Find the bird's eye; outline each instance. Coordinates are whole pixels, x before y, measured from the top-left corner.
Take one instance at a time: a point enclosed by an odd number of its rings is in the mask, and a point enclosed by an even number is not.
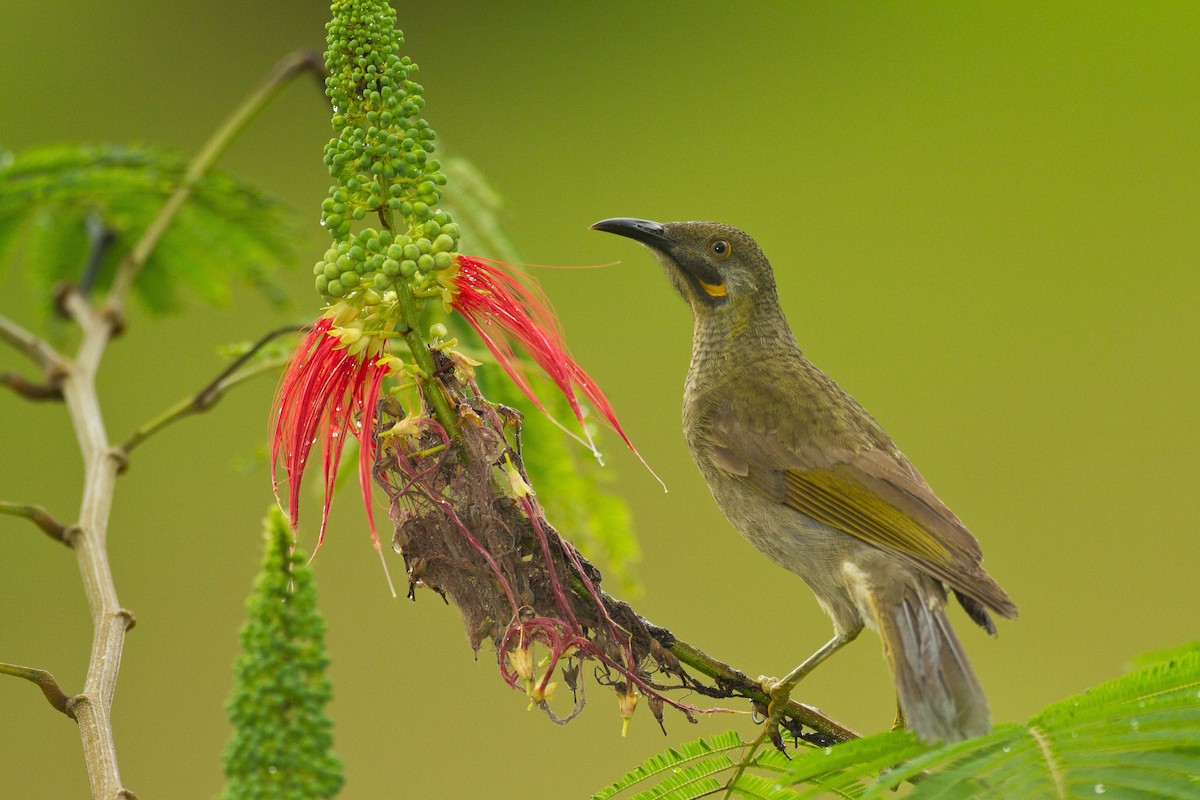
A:
[[[731,252],[731,247],[728,241],[724,240],[716,240],[709,244],[710,251],[717,257],[723,259],[728,257]]]

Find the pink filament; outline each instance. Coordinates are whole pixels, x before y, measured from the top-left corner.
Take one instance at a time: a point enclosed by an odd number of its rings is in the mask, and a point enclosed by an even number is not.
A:
[[[348,437],[355,437],[360,443],[359,478],[374,547],[380,550],[371,501],[371,476],[377,448],[375,437],[376,406],[387,369],[368,357],[350,354],[330,332],[332,320],[329,316],[317,321],[293,354],[276,393],[270,439],[270,454],[273,465],[282,461],[288,489],[287,513],[293,528],[298,524],[300,486],[312,447],[318,440],[322,441],[324,494],[321,528],[315,552],[323,542],[341,453]],[[275,495],[279,500],[279,480],[277,476],[274,482]]]
[[[458,271],[454,278],[456,292],[452,305],[468,322],[495,357],[500,366],[536,407],[549,417],[549,413],[534,391],[513,349],[514,343],[531,357],[565,396],[576,418],[582,426],[587,445],[595,452],[595,447],[584,423],[584,416],[576,395],[576,388],[590,402],[604,420],[637,456],[641,458],[620,425],[610,402],[591,378],[572,358],[566,346],[561,328],[541,287],[533,277],[509,269],[501,263],[459,254],[456,259]]]

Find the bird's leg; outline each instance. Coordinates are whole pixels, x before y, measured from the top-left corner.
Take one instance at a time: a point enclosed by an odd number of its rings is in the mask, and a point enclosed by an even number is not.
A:
[[[856,638],[861,630],[860,627],[847,631],[837,631],[834,637],[798,666],[780,680],[760,677],[759,682],[769,699],[767,718],[764,724],[764,730],[750,745],[746,754],[739,764],[734,774],[726,785],[726,797],[731,797],[733,784],[751,763],[758,750],[767,738],[771,738],[779,750],[783,753],[783,742],[777,731],[786,709],[791,692],[800,681],[821,663]]]
[[[857,637],[860,629],[844,632],[838,631],[832,639],[780,680],[760,679],[760,684],[770,699],[768,710],[768,725],[777,724],[787,703],[791,692],[798,683],[821,663]]]

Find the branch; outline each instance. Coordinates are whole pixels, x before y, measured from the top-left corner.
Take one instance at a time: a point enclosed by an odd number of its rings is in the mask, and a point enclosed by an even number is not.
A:
[[[83,691],[63,702],[52,678],[40,671],[10,666],[3,671],[37,681],[53,704],[75,719],[79,726],[93,797],[104,800],[134,797],[121,783],[111,721],[111,708],[119,672],[126,632],[134,625],[134,617],[118,600],[107,552],[107,532],[116,479],[124,460],[124,451],[110,447],[94,382],[107,343],[123,326],[124,306],[133,284],[161,238],[202,177],[232,140],[293,76],[302,72],[323,73],[318,54],[302,53],[285,58],[256,92],[222,125],[190,165],[184,179],[119,267],[103,310],[96,310],[78,288],[66,286],[59,292],[58,307],[81,328],[82,336],[74,361],[62,357],[47,344],[0,315],[0,338],[41,366],[61,390],[83,457],[85,479],[78,525],[63,536],[70,536],[93,622],[92,647]],[[248,377],[226,375],[199,400],[210,405],[230,385]],[[38,510],[12,506],[12,512],[38,521]],[[103,235],[94,237],[93,252],[108,245]],[[91,280],[85,270],[84,285]]]
[[[727,697],[739,696],[749,699],[757,705],[766,708],[770,700],[758,681],[751,679],[744,673],[708,655],[694,646],[672,637],[669,644],[663,643],[680,661],[696,671],[713,679],[718,687],[728,691]],[[846,741],[861,737],[855,730],[843,725],[814,707],[790,699],[784,711],[784,726],[796,734],[797,730],[785,722],[791,720],[817,731],[834,743]],[[669,635],[669,631],[660,630]]]
[[[314,51],[300,51],[287,56],[279,62],[261,85],[251,93],[226,121],[218,128],[190,163],[181,183],[167,200],[140,239],[118,266],[107,304],[106,315],[115,318],[123,317],[125,301],[137,277],[165,232],[190,196],[195,186],[253,118],[296,76],[307,72],[323,83],[325,72],[323,57]]]
[[[228,390],[254,377],[277,369],[287,362],[288,355],[266,359],[250,368],[242,369],[259,351],[273,340],[281,336],[307,330],[309,326],[285,326],[269,332],[252,345],[250,349],[219,373],[217,377],[193,396],[181,401],[137,429],[120,448],[125,456],[151,436],[171,424],[186,417],[210,410],[225,394]]]
[[[635,627],[642,629],[681,664],[691,668],[693,672],[713,680],[711,685],[697,681],[694,676],[680,670],[686,688],[712,698],[746,698],[757,708],[765,709],[770,700],[758,680],[751,679],[744,672],[709,655],[693,645],[679,639],[668,629],[655,625],[639,614],[627,603],[602,592],[600,596],[614,618],[623,619],[631,617],[636,620]],[[789,700],[781,725],[798,738],[820,745],[839,743],[861,737],[858,733],[815,708],[794,700]],[[812,729],[817,735],[801,733],[801,726]],[[583,599],[577,582],[574,586],[576,595]]]
[[[22,504],[0,501],[0,514],[24,517],[32,522],[51,538],[64,544],[69,547],[73,546],[74,529],[64,526],[56,520],[43,508],[39,506]]]
[[[0,384],[11,390],[18,395],[28,400],[37,402],[42,401],[62,401],[62,396],[61,386],[56,382],[47,381],[39,383],[33,382],[16,372],[7,371],[0,373]]]
[[[112,330],[112,318],[95,311],[75,289],[66,290],[62,305],[83,331],[78,353],[62,382],[67,409],[74,426],[84,464],[85,479],[78,526],[72,541],[93,622],[93,641],[84,690],[70,700],[67,711],[79,724],[93,798],[130,796],[122,785],[118,769],[110,713],[119,671],[125,635],[134,622],[133,614],[120,605],[109,564],[106,544],[108,520],[120,462],[108,444],[95,383],[95,375]]]
[[[47,671],[39,669],[0,662],[0,674],[7,674],[25,679],[39,686],[47,700],[56,710],[68,716],[72,716],[70,705],[71,698],[63,692],[55,678]]]
[[[56,381],[65,370],[66,359],[44,339],[34,335],[0,313],[0,340],[27,357],[45,372],[48,385],[55,385]]]

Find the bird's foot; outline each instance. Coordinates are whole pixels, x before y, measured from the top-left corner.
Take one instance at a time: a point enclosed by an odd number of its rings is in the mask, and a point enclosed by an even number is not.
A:
[[[757,724],[761,718],[763,725],[763,730],[755,740],[748,745],[747,752],[738,764],[736,769],[728,784],[726,797],[732,797],[733,785],[743,773],[754,761],[756,755],[763,744],[769,739],[779,752],[788,757],[781,730],[781,725],[794,684],[774,678],[760,676],[757,682],[769,701],[765,707],[760,703],[754,702],[754,719]]]
[[[768,737],[780,752],[786,755],[782,737],[779,731],[795,682],[785,679],[781,680],[771,677],[759,676],[758,683],[763,692],[768,698],[763,734],[758,738]]]

